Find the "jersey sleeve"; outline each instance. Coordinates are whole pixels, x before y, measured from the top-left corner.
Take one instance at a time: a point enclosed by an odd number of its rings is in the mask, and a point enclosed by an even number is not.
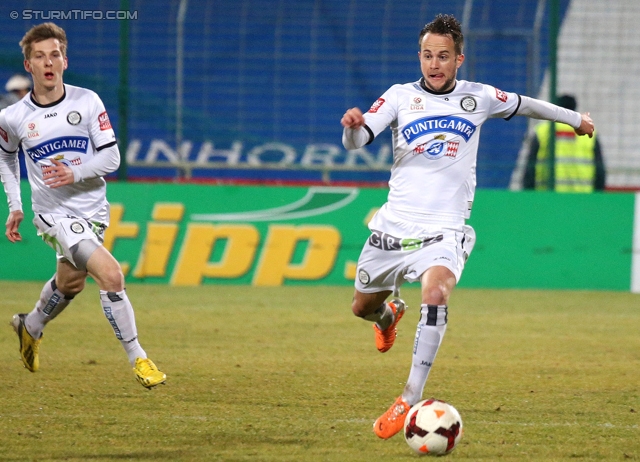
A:
[[[385,92],[381,97],[376,100],[370,108],[367,113],[364,113],[365,123],[371,131],[374,137],[380,133],[398,117],[398,104],[397,85],[394,85]]]
[[[5,117],[6,113],[3,110],[0,114],[0,177],[4,188],[10,212],[15,211],[22,210],[21,194],[20,187],[20,176],[18,156],[18,149],[19,141],[12,133],[11,128],[8,124]]]
[[[497,118],[499,117],[509,119],[516,114],[517,111],[520,104],[520,98],[518,94],[510,92],[506,92],[490,85],[485,85],[485,92],[490,102],[490,117]]]
[[[102,101],[97,94],[93,93],[92,111],[90,116],[89,131],[90,137],[96,149],[99,150],[116,142],[115,134],[110,122],[108,114]]]
[[[0,111],[0,149],[6,153],[16,153],[18,150],[20,141],[18,137],[16,137],[6,118],[6,111]]]

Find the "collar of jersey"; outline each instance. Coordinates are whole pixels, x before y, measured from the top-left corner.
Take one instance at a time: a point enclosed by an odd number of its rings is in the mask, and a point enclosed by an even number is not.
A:
[[[66,95],[66,87],[63,83],[63,94],[61,98],[59,100],[43,105],[37,102],[34,97],[33,91],[31,91],[30,96],[31,102],[37,106],[41,108],[46,108],[54,106],[58,104],[65,99]]]
[[[424,77],[422,77],[419,82],[421,88],[427,92],[431,94],[438,95],[444,95],[452,93],[455,89],[457,85],[457,80],[455,81],[455,85],[450,90],[442,92],[436,92],[428,88],[425,83]]]

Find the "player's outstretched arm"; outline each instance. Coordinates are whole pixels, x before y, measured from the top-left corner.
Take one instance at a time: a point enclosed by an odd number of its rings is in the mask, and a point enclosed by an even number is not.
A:
[[[521,103],[516,114],[543,120],[555,121],[567,124],[573,127],[576,133],[581,136],[586,135],[592,138],[595,127],[589,113],[579,113],[547,102],[521,95]]]

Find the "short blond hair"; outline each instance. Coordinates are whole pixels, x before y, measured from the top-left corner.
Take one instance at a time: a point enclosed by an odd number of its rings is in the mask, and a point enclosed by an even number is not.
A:
[[[47,22],[34,26],[27,32],[19,43],[22,49],[22,52],[26,60],[30,59],[33,44],[39,42],[52,38],[57,39],[60,44],[60,48],[63,56],[66,56],[67,46],[67,38],[64,29],[51,22]]]

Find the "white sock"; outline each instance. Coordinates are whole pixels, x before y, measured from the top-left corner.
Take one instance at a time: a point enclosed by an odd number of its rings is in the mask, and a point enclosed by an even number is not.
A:
[[[27,316],[25,320],[25,327],[32,337],[36,339],[40,338],[45,325],[53,319],[69,305],[73,297],[67,297],[58,290],[55,281],[55,273],[52,278],[44,284],[39,298],[34,308]]]
[[[415,404],[421,400],[424,387],[426,383],[429,373],[446,330],[447,318],[447,305],[429,305],[423,304],[421,307],[421,318],[418,324],[414,343],[413,356],[411,371],[402,395],[405,401],[411,405]]]
[[[127,354],[131,365],[134,366],[136,358],[147,358],[146,353],[139,344],[133,308],[126,294],[125,290],[118,292],[109,292],[100,290],[101,303],[106,317],[112,327],[117,338],[119,339]]]
[[[379,329],[384,330],[388,328],[394,321],[394,317],[393,312],[387,303],[383,303],[378,309],[372,313],[364,317],[364,319],[373,322],[375,322]]]

